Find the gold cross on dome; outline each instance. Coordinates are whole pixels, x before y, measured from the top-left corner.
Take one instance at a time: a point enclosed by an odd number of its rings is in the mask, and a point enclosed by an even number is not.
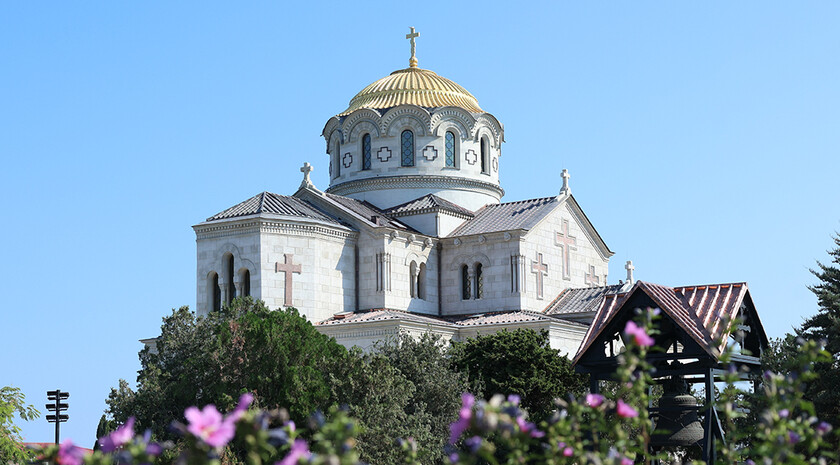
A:
[[[406,39],[410,39],[411,50],[410,67],[415,68],[417,67],[418,61],[416,57],[416,45],[415,38],[419,37],[420,34],[416,32],[414,27],[410,27],[411,32],[406,35]]]

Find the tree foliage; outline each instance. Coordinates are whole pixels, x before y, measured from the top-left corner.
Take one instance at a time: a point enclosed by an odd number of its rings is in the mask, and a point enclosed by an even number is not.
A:
[[[7,386],[0,388],[0,463],[26,463],[33,458],[33,454],[24,448],[21,443],[20,429],[14,422],[16,416],[25,421],[30,421],[39,417],[40,412],[31,405],[25,404],[25,397],[19,388]]]
[[[554,410],[554,399],[566,397],[570,394],[577,394],[583,391],[585,384],[583,376],[575,373],[568,358],[560,355],[559,351],[550,347],[548,333],[544,330],[538,333],[529,329],[517,329],[513,331],[504,330],[490,335],[482,335],[464,342],[452,344],[453,365],[467,375],[472,392],[487,399],[491,396],[498,393],[516,394],[522,397],[522,406],[536,418],[544,418]]]
[[[175,310],[164,319],[155,350],[145,349],[140,353],[141,369],[138,374],[136,391],[131,389],[126,381],[120,380],[118,389],[112,389],[106,402],[112,419],[121,424],[131,416],[136,417],[138,427],[151,429],[158,438],[170,438],[169,426],[171,421],[180,419],[185,408],[192,405],[215,404],[224,411],[233,408],[240,394],[247,391],[255,394],[258,405],[265,408],[287,407],[294,421],[302,421],[314,410],[328,408],[330,400],[328,380],[331,367],[341,365],[348,352],[332,339],[321,334],[293,308],[270,312],[262,302],[239,298],[220,312],[214,312],[205,317],[197,316],[186,307]]]

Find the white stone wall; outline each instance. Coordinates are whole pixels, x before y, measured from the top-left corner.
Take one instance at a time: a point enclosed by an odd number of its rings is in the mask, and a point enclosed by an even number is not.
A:
[[[455,240],[445,239],[442,254],[442,281],[441,292],[443,296],[443,314],[448,315],[521,309],[519,294],[511,292],[510,273],[510,256],[519,253],[519,241],[516,236],[502,233],[462,237]],[[479,299],[475,298],[475,279],[472,280],[472,299],[462,300],[461,273],[461,266],[467,264],[473,271],[476,263],[483,263],[483,296]]]
[[[526,258],[526,291],[522,299],[522,308],[535,311],[542,311],[562,290],[572,287],[580,287],[595,286],[594,280],[586,278],[591,266],[595,266],[595,274],[598,278],[598,285],[604,285],[607,279],[609,258],[600,253],[594,242],[595,239],[585,232],[582,219],[573,213],[568,204],[564,203],[524,236],[521,247],[521,252]],[[556,242],[556,233],[563,231],[563,220],[568,221],[569,235],[575,239],[576,244],[570,252],[570,265],[568,277],[564,277],[563,250]],[[532,266],[537,260],[537,253],[542,254],[543,262],[548,265],[547,275],[543,275],[543,296],[540,300],[537,296],[537,276],[532,270]]]
[[[388,320],[380,322],[355,323],[339,325],[319,325],[315,328],[323,334],[335,338],[337,342],[348,348],[356,346],[367,352],[373,349],[377,341],[397,338],[401,334],[407,334],[419,339],[424,334],[429,333],[440,336],[445,345],[455,337],[457,329],[444,325],[425,325],[420,323],[395,320]]]
[[[385,239],[385,250],[391,254],[391,271],[392,287],[390,292],[386,292],[384,298],[384,308],[407,310],[413,312],[431,314],[438,314],[438,300],[437,255],[434,243],[428,245],[424,236],[412,236],[401,232],[397,236],[391,235]],[[410,288],[410,265],[413,260],[418,266],[422,263],[426,263],[426,290],[424,298],[411,297]]]
[[[490,335],[503,330],[513,331],[517,329],[531,329],[537,332],[547,329],[549,336],[549,344],[551,348],[559,350],[561,355],[565,355],[571,359],[576,353],[587,331],[587,327],[556,321],[537,321],[533,322],[513,323],[475,327],[463,327],[458,329],[456,340],[461,341],[481,335]]]
[[[286,272],[275,272],[275,263],[285,264],[285,254],[292,254],[292,263],[301,265],[301,273],[292,273],[292,293],[291,304],[311,321],[316,322],[332,317],[336,313],[355,310],[355,249],[356,238],[352,236],[338,237],[330,235],[282,228],[274,231],[266,231],[261,236],[260,244],[261,252],[260,256],[262,298],[271,309],[284,307],[286,299],[285,290]]]
[[[196,226],[197,238],[196,242],[197,256],[196,292],[197,314],[206,315],[213,307],[213,295],[209,280],[210,273],[214,272],[219,275],[219,282],[223,284],[226,280],[227,272],[223,259],[226,253],[230,253],[233,257],[234,263],[234,283],[240,283],[242,269],[248,269],[250,273],[250,295],[257,299],[262,299],[260,259],[259,221],[253,218],[235,221],[221,222],[216,224]],[[221,300],[224,305],[224,295]]]

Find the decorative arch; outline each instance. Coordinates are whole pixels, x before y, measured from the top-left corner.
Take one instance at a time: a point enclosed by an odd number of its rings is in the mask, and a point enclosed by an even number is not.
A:
[[[429,134],[431,126],[431,115],[423,108],[412,105],[401,105],[391,109],[382,116],[380,122],[381,134],[389,136],[394,136],[406,128],[410,128],[418,135],[424,136]]]
[[[327,143],[327,152],[329,149],[329,139],[334,131],[338,130],[341,125],[341,121],[339,117],[334,116],[329,119],[325,125],[321,135],[325,140],[326,145]]]
[[[419,263],[424,261],[425,257],[420,256],[420,255],[413,251],[408,254],[407,255],[404,261],[404,263],[407,267],[413,261],[415,261]]]
[[[495,147],[500,147],[502,142],[504,142],[504,134],[503,127],[496,118],[488,113],[480,114],[476,119],[476,123],[473,127],[473,138],[476,142],[480,136],[479,131],[483,128],[489,129]]]
[[[221,307],[221,290],[219,284],[219,274],[215,271],[210,271],[206,277],[207,283],[206,294],[208,312],[216,311],[220,311]]]
[[[251,280],[252,276],[249,268],[245,267],[241,267],[237,272],[237,280],[240,284],[241,296],[244,297],[251,296]]]
[[[457,127],[462,138],[467,138],[471,134],[476,121],[474,117],[466,111],[458,107],[449,106],[438,109],[431,116],[430,126],[434,135],[438,136],[442,136],[447,128]]]
[[[480,253],[474,254],[463,254],[458,256],[452,260],[450,267],[450,271],[457,271],[461,265],[468,264],[481,263],[485,270],[491,266],[491,262],[489,258],[484,254]]]
[[[361,109],[353,113],[346,119],[342,125],[342,131],[343,139],[350,143],[357,141],[361,134],[368,132],[375,134],[376,137],[380,137],[380,125],[381,119],[380,114],[370,109]]]

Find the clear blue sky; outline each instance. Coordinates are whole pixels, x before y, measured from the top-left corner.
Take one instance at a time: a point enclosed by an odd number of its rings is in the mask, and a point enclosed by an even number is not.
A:
[[[72,392],[66,434],[89,448],[109,390],[121,378],[135,382],[139,339],[157,335],[161,318],[173,307],[195,304],[195,237],[190,225],[263,190],[290,195],[301,181],[298,169],[305,160],[315,165],[314,182],[321,188],[328,186],[322,127],[365,85],[408,64],[407,27],[417,27],[419,64],[467,87],[507,128],[500,170],[507,201],[557,194],[561,168],[569,168],[573,193],[612,250],[611,282],[623,278],[625,260],[634,259],[638,278],[668,285],[747,281],[769,334],[779,337],[817,309],[808,269],[826,258],[832,233],[840,228],[840,160],[840,4],[836,2],[470,2],[344,2],[334,5],[311,2],[89,2],[3,2],[0,9],[0,134],[3,265],[0,270],[4,303],[0,321],[0,385],[17,385],[42,412],[46,390],[60,388]],[[44,419],[22,424],[28,441],[52,441],[52,428]]]

